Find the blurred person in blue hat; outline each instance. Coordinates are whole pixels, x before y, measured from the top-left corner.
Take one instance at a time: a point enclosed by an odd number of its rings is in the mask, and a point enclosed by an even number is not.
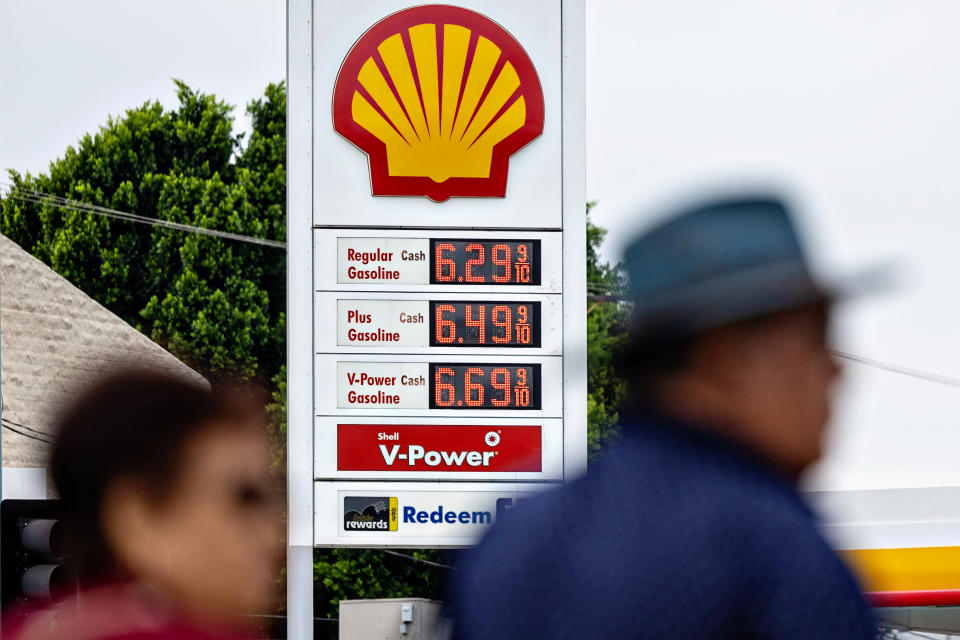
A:
[[[877,626],[854,578],[819,533],[815,518],[795,488],[799,475],[819,458],[830,411],[832,390],[841,372],[828,349],[828,326],[833,304],[845,294],[842,288],[827,285],[812,276],[786,202],[776,195],[748,194],[703,202],[677,212],[633,241],[624,255],[634,309],[629,345],[619,360],[630,389],[631,406],[622,424],[622,436],[582,479],[522,503],[500,520],[477,548],[466,555],[456,578],[454,605],[459,640],[493,639],[688,638],[849,639],[876,637]]]

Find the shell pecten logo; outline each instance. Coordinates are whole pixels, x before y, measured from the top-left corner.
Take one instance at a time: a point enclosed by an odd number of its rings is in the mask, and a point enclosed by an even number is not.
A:
[[[439,202],[454,196],[504,197],[510,156],[542,133],[544,117],[543,94],[535,68],[519,43],[497,23],[474,11],[447,5],[429,5],[409,8],[384,18],[365,33],[348,53],[336,80],[333,105],[334,129],[368,155],[374,196],[421,195]]]

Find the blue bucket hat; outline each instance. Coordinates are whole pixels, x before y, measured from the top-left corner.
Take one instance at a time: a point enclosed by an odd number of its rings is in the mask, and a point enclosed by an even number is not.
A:
[[[844,295],[844,288],[819,282],[812,275],[787,205],[784,200],[774,195],[748,194],[704,202],[678,211],[664,222],[646,231],[628,246],[624,259],[633,305],[633,336],[637,343],[663,342],[686,338],[715,327],[779,311],[820,303],[829,303]]]

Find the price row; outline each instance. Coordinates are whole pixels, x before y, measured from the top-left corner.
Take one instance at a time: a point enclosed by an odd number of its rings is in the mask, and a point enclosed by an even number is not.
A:
[[[319,355],[315,375],[318,382],[316,392],[318,415],[464,415],[508,412],[515,415],[561,415],[563,394],[547,391],[561,388],[562,372],[560,358],[538,358],[523,362],[476,357],[469,360],[437,359],[418,361],[412,356],[404,357],[404,361],[358,360]]]
[[[437,231],[425,238],[422,232],[398,230],[385,231],[371,230],[360,236],[348,236],[337,230],[315,230],[317,289],[376,290],[410,290],[409,285],[421,286],[423,290],[464,291],[493,291],[498,290],[559,293],[562,270],[562,234],[558,232],[540,232],[526,233]]]
[[[381,294],[363,293],[339,294],[332,292],[316,292],[315,297],[315,313],[316,323],[315,344],[318,352],[391,353],[425,352],[434,353],[464,353],[468,348],[494,352],[498,349],[542,355],[559,355],[561,351],[562,296],[501,296],[484,299],[477,296],[447,294],[441,299],[426,300],[416,294],[389,294],[390,299],[383,299]]]

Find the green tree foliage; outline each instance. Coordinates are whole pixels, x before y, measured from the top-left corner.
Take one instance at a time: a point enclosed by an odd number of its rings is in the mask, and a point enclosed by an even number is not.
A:
[[[587,330],[588,392],[587,404],[588,418],[588,449],[593,458],[617,433],[618,411],[622,404],[625,390],[623,382],[617,375],[614,364],[615,355],[625,343],[629,309],[625,304],[614,301],[594,301],[588,301]],[[621,265],[602,262],[599,255],[599,250],[607,231],[591,223],[589,219],[589,213],[596,203],[591,201],[587,206],[587,277],[588,297],[619,296],[624,292],[625,279]]]
[[[285,238],[285,130],[285,91],[282,84],[270,85],[262,98],[248,105],[254,128],[247,146],[233,131],[232,107],[177,81],[179,108],[166,110],[157,102],[149,102],[111,119],[93,135],[87,134],[39,176],[9,174],[15,188],[0,203],[0,228],[8,236],[108,308],[195,367],[214,373],[232,372],[269,379],[279,374],[284,358],[284,253],[280,249],[121,221],[8,197],[20,193],[50,194],[154,218],[274,240]]]
[[[392,597],[419,597],[442,599],[445,595],[445,579],[450,570],[386,553],[380,550],[362,549],[317,549],[314,554],[315,598],[314,615],[318,617],[338,617],[339,600]],[[445,553],[434,550],[403,550],[398,553],[438,563],[445,563]]]

